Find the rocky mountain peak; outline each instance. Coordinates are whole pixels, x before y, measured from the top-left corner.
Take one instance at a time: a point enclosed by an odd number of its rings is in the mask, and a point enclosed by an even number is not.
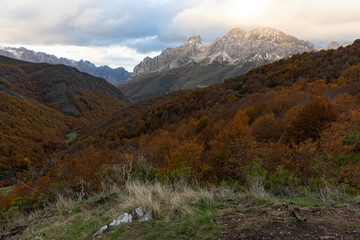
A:
[[[325,48],[325,50],[335,49],[333,50],[335,50],[339,48],[340,46],[341,45],[337,42],[333,41],[329,43]]]
[[[201,37],[198,35],[194,35],[189,38],[187,40],[185,44],[188,45],[200,45],[202,44]]]
[[[258,27],[260,28],[256,28],[250,31],[250,34],[261,34],[265,36],[272,36],[287,35],[281,31],[280,30],[268,27]]]
[[[281,39],[281,40],[286,38],[290,36],[287,35],[279,30],[267,27],[260,27],[262,28],[257,28],[250,31],[250,38],[256,40],[275,41],[273,40]]]
[[[232,28],[223,38],[216,38],[211,44],[202,44],[200,36],[195,35],[191,37],[183,44],[176,48],[169,48],[163,51],[160,55],[150,59],[145,59],[134,68],[133,77],[149,73],[159,72],[170,69],[181,67],[191,63],[198,63],[209,64],[215,62],[234,64],[249,62],[257,62],[262,63],[274,61],[299,53],[316,50],[310,42],[306,42],[286,34],[281,31],[271,28],[258,28],[251,31],[247,32],[240,28]]]
[[[230,30],[224,37],[225,38],[235,38],[240,36],[244,36],[247,32],[240,28],[234,28]]]

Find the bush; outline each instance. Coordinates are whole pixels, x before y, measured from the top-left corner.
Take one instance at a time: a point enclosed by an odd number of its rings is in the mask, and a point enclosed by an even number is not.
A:
[[[253,195],[260,197],[264,197],[268,195],[265,191],[264,186],[264,182],[266,178],[267,170],[265,170],[262,166],[262,159],[258,159],[254,159],[254,160],[251,164],[244,167],[244,173],[246,181],[246,184],[248,188],[250,194]]]
[[[300,179],[295,176],[295,174],[286,169],[283,169],[285,168],[281,165],[277,167],[277,171],[272,174],[271,175],[269,179],[266,183],[266,186],[276,195],[289,195],[295,192],[295,190],[299,187],[300,183]]]
[[[174,182],[179,182],[183,183],[185,182],[189,182],[192,180],[191,169],[191,168],[186,166],[186,162],[181,162],[181,167],[173,171],[170,175],[170,179]]]
[[[198,133],[202,131],[204,129],[210,124],[211,124],[211,120],[206,116],[203,117],[196,122],[195,128],[195,132]]]
[[[43,207],[43,200],[35,199],[37,198],[30,197],[24,196],[26,197],[20,197],[14,198],[11,202],[11,206],[12,208],[16,208],[23,213],[29,213],[34,210],[38,208]]]
[[[296,112],[295,110],[295,116],[290,116],[291,120],[289,126],[285,130],[286,139],[291,142],[292,141],[298,143],[309,138],[314,139],[314,140],[318,138],[320,133],[325,129],[331,126],[331,122],[336,121],[337,117],[333,104],[327,99],[316,97],[309,103],[304,106]]]
[[[152,183],[158,181],[163,181],[165,178],[160,169],[156,168],[145,162],[145,163],[137,167],[134,173],[133,172],[133,177],[134,177],[143,182],[150,182]]]

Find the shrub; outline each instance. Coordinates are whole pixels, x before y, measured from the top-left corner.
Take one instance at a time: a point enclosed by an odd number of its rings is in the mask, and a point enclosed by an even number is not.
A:
[[[11,202],[11,204],[12,208],[16,208],[23,213],[29,213],[34,210],[43,206],[43,200],[35,199],[37,198],[30,197],[24,196],[26,197],[20,197],[14,198]]]
[[[171,180],[174,182],[180,182],[182,183],[186,182],[190,182],[192,178],[191,172],[191,168],[186,166],[186,162],[182,162],[181,165],[181,167],[173,171],[170,175]]]
[[[244,167],[244,173],[246,181],[246,184],[248,188],[250,194],[253,195],[260,197],[264,197],[268,195],[265,191],[264,187],[264,183],[266,176],[267,172],[268,171],[263,168],[262,167],[262,159],[255,159],[254,160],[251,164]]]
[[[283,196],[284,195],[290,195],[290,194],[295,192],[296,188],[300,185],[300,179],[295,176],[295,174],[286,169],[283,169],[285,168],[281,165],[277,167],[277,171],[272,174],[271,175],[269,179],[266,183],[267,186],[274,194]]]
[[[133,177],[134,177],[143,182],[150,182],[163,181],[165,178],[160,169],[156,168],[145,162],[145,163],[137,167],[134,173],[133,172]]]
[[[289,126],[286,128],[285,133],[287,140],[291,142],[291,141],[300,142],[309,138],[317,139],[322,131],[330,126],[332,122],[336,120],[337,116],[332,103],[329,100],[318,97],[315,98],[309,103],[303,107],[298,111],[290,122]]]
[[[275,117],[274,113],[268,113],[263,115],[262,115],[255,119],[255,120],[251,126],[253,136],[255,136],[257,140],[265,140],[276,139],[280,137],[281,131],[281,127]]]
[[[203,117],[196,122],[195,128],[195,132],[198,133],[202,131],[204,129],[210,124],[211,124],[211,120],[206,116]]]

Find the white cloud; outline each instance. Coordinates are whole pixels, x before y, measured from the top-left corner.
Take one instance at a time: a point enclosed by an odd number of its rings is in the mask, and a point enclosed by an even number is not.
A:
[[[45,52],[56,52],[56,55],[76,59],[88,59],[98,64],[109,64],[113,66],[125,66],[128,70],[138,63],[143,56],[151,55],[164,48],[180,44],[185,38],[198,33],[205,42],[213,41],[215,37],[220,37],[234,27],[239,27],[249,30],[256,27],[265,26],[276,28],[302,39],[318,42],[328,42],[333,40],[344,41],[350,41],[360,38],[360,0],[206,0],[106,0],[102,1],[86,0],[0,0],[0,43],[24,45],[30,48],[41,46],[46,48]],[[114,56],[119,53],[124,56]]]
[[[345,0],[341,1],[335,0],[253,0],[203,0],[187,8],[176,15],[173,19],[173,26],[177,28],[183,33],[188,35],[194,32],[202,33],[205,37],[213,35],[209,29],[216,29],[226,31],[235,26],[244,28],[248,30],[255,27],[263,26],[267,26],[280,29],[299,38],[315,41],[350,40],[360,37],[360,1],[356,0]]]
[[[153,57],[160,54],[160,52],[154,51],[149,52],[145,54],[140,53],[133,49],[123,46],[114,45],[108,46],[96,47],[78,46],[68,45],[70,46],[58,45],[51,46],[47,45],[22,45],[14,44],[8,45],[0,44],[0,46],[23,47],[27,48],[27,49],[39,52],[44,52],[48,54],[52,54],[58,57],[62,57],[78,61],[82,60],[87,60],[93,63],[98,66],[103,65],[107,65],[113,68],[124,67],[127,71],[132,72],[134,67],[147,56]]]

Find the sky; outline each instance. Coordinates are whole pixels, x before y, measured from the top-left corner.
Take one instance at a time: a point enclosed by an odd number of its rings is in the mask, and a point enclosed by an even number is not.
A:
[[[234,27],[239,27],[247,31],[259,27],[273,27],[301,39],[310,41],[319,45],[323,45],[331,41],[347,42],[360,38],[360,0],[204,0],[59,0],[0,0],[0,46],[23,46],[31,50],[40,51],[76,60],[82,59],[91,61],[97,65],[108,65],[112,67],[124,67],[129,71],[146,56],[154,57],[160,53],[163,49],[180,45],[189,37],[193,35],[200,35],[204,43],[212,42],[216,37],[221,37]]]

